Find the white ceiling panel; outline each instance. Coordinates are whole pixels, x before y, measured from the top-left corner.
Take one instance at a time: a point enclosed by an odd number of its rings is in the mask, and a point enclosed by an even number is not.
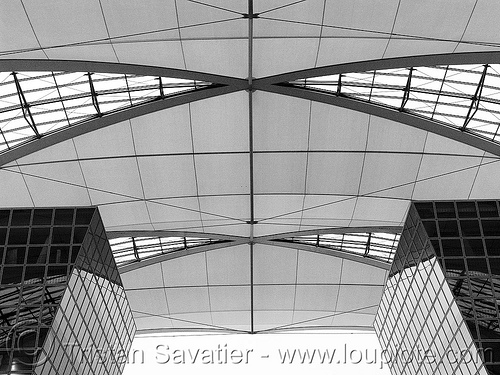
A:
[[[135,155],[134,143],[131,130],[130,123],[128,121],[103,128],[74,138],[76,149],[78,153],[78,157],[82,159],[91,158]]]
[[[357,262],[345,259],[343,260],[342,275],[341,280],[342,284],[362,284],[384,286],[385,284],[387,271],[384,269],[368,265],[361,262],[363,261]]]
[[[421,159],[421,155],[415,154],[375,154],[369,153],[365,156],[359,193],[365,195],[390,197],[411,198],[414,183],[416,179]]]
[[[73,141],[74,140],[68,140],[43,149],[18,159],[19,166],[20,165],[32,163],[38,163],[58,161],[69,160],[76,160],[78,159]]]
[[[295,328],[304,327],[315,327],[313,326],[327,327],[331,325],[333,312],[315,311],[294,311],[293,316],[293,324],[291,327]]]
[[[391,121],[371,115],[370,120],[368,141],[366,149],[370,151],[390,151],[413,152],[422,152],[424,149],[424,145],[426,140],[427,132],[423,131],[419,129]]]
[[[117,62],[116,55],[112,45],[108,42],[101,42],[100,44],[80,45],[64,47],[48,48],[44,49],[45,52],[50,59],[69,60],[88,60],[110,62]]]
[[[318,311],[330,312],[335,311],[339,289],[339,285],[297,285],[296,289],[294,310]]]
[[[166,261],[161,264],[163,275],[164,285],[167,287],[203,286],[208,284],[207,276],[206,259],[206,252],[180,257]]]
[[[24,174],[26,183],[30,191],[36,206],[66,206],[92,205],[79,164],[76,160],[75,162],[56,163],[20,166],[20,170]]]
[[[454,140],[443,137],[432,133],[428,133],[424,151],[426,153],[439,153],[459,155],[482,156],[484,153],[484,151],[479,149]]]
[[[218,153],[231,151],[244,152],[249,150],[248,133],[248,93],[244,92],[237,92],[237,93],[221,96],[201,101],[195,102],[190,105],[191,109],[191,117],[193,133],[194,147],[195,152],[214,152]]]
[[[86,184],[89,189],[90,194],[93,204],[98,204],[144,198],[136,158],[121,158],[121,159],[89,160],[84,160],[80,162]]]
[[[295,295],[295,285],[254,285],[254,307],[255,311],[277,311],[275,310],[293,311]]]
[[[241,40],[224,39],[204,40],[192,40],[188,39],[183,41],[183,47],[186,64],[186,69],[196,71],[206,72],[234,77],[245,78],[248,74],[248,47],[246,43],[242,43]]]
[[[254,261],[253,265],[254,275],[254,283],[259,284],[294,284],[296,281],[297,257],[297,250],[268,245],[254,244]]]
[[[373,39],[373,36],[367,33],[366,39],[350,38],[338,38],[334,36],[326,36],[322,38],[318,58],[317,66],[326,66],[336,64],[345,63],[353,61],[370,60],[382,58],[387,42],[385,38],[379,39],[380,38]],[[337,31],[333,31],[334,35]],[[328,28],[326,32],[328,34]]]
[[[290,151],[307,150],[308,145],[309,117],[310,101],[261,92],[254,93],[254,105],[256,110],[254,117],[254,149],[257,151]]]
[[[337,225],[345,226],[349,225],[343,221],[348,220],[352,218],[356,202],[356,198],[351,196],[339,196],[317,195],[307,195],[304,203],[303,220],[304,222],[311,221],[318,219],[322,222],[325,220],[331,220],[332,224],[338,223]]]
[[[283,154],[258,154],[254,155],[254,170],[257,172],[254,174],[255,194],[268,193],[304,193],[304,186],[306,166],[306,160],[307,156],[304,154],[289,153]]]
[[[230,220],[225,221],[221,220],[222,221],[210,222],[206,222],[205,220],[202,228],[205,233],[214,233],[228,235],[240,236],[244,236],[248,237],[250,234],[249,225],[245,223],[240,223]]]
[[[298,251],[297,284],[336,284],[340,283],[340,279],[342,272],[342,265],[344,259],[333,256],[304,251]]]
[[[198,313],[188,313],[172,314],[168,317],[171,321],[174,328],[187,329],[202,329],[213,328],[213,323],[212,314],[209,312],[202,312]]]
[[[430,155],[424,155],[422,161],[417,179],[419,182],[415,185],[415,189],[413,195],[413,199],[427,200],[446,199],[468,199],[475,178],[481,161],[480,157],[452,156]]]
[[[401,57],[404,56],[433,54],[444,53],[452,53],[457,45],[457,42],[436,41],[427,39],[415,39],[400,38],[396,39],[391,39],[384,55],[385,58]]]
[[[159,288],[164,286],[160,263],[156,263],[158,264],[153,264],[146,267],[139,268],[125,273],[121,273],[121,278],[124,286],[127,290],[131,289],[150,288]]]
[[[215,326],[224,327],[237,330],[246,331],[250,331],[251,315],[250,311],[230,311],[226,312],[212,312],[212,321]]]
[[[255,217],[259,220],[267,219],[272,222],[277,222],[273,218],[277,216],[288,221],[291,219],[299,219],[301,216],[301,211],[303,207],[303,203],[304,199],[303,195],[258,195],[254,197]],[[260,222],[265,224],[265,221]]]
[[[250,282],[250,252],[248,244],[235,246],[206,252],[206,261],[208,272],[208,281],[209,285],[248,285]]]
[[[199,207],[197,198],[166,199],[150,201],[146,202],[151,220],[155,225],[160,225],[162,224],[175,226],[177,222],[190,221],[199,221],[200,219]]]
[[[352,224],[353,226],[402,225],[405,219],[409,205],[409,201],[405,200],[378,198],[372,197],[359,197],[357,201]]]
[[[99,210],[101,217],[106,228],[116,230],[151,230],[155,229],[151,226],[146,204],[142,201],[136,201],[134,202],[125,202],[113,204],[100,205]]]
[[[303,218],[300,225],[299,230],[316,229],[334,228],[345,227],[349,226],[350,220],[350,216],[349,218],[338,220],[340,219],[316,218]]]
[[[254,328],[256,331],[265,330],[271,330],[277,328],[283,328],[288,327],[292,324],[293,320],[293,311],[254,311]]]
[[[158,199],[172,197],[195,196],[197,195],[193,156],[165,156],[143,157],[137,159],[140,170],[140,175],[144,189],[144,194],[147,199]]]
[[[370,117],[366,114],[330,105],[314,102],[312,104],[310,135],[309,136],[309,149],[317,151],[336,150],[364,151],[366,147],[366,138],[368,134],[368,122]]]
[[[250,286],[209,286],[210,300],[210,307],[212,311],[228,312],[231,311],[249,311],[251,307],[250,301],[251,299]]]
[[[500,181],[500,161],[492,161],[494,162],[485,163],[481,165],[478,172],[473,186],[470,195],[470,199],[491,199],[493,198],[498,199],[500,195],[500,192],[498,188]]]
[[[362,153],[349,153],[345,152],[337,153],[321,153],[311,153],[308,158],[307,175],[307,192],[311,194],[337,194],[342,195],[357,194],[360,184],[360,176],[363,169],[363,161],[366,156]]]
[[[113,45],[119,60],[121,63],[136,64],[165,67],[171,68],[184,69],[184,63],[182,55],[182,46],[180,41],[178,41],[178,31],[166,33],[166,35],[154,36],[155,40],[158,38],[162,41],[137,40],[133,40],[115,41]]]
[[[374,314],[379,305],[383,290],[383,286],[372,286],[350,285],[342,285],[340,288],[338,298],[338,302],[336,307],[337,311],[343,312],[372,313]]]
[[[495,1],[478,1],[474,6],[474,10],[470,17],[463,39],[465,41],[477,41],[492,42],[496,40],[500,31],[500,27],[496,21],[497,20],[496,16],[500,11],[500,4]]]
[[[428,0],[417,3],[410,0],[403,0],[398,7],[398,12],[394,27],[394,33],[423,37],[430,37],[454,40],[460,40],[464,30],[467,27],[468,21],[475,4],[475,0],[468,0],[457,3],[452,3],[453,9],[453,17],[450,17],[450,7],[451,3],[447,1],[434,1]]]
[[[99,40],[107,37],[106,29],[104,21],[98,1],[89,1],[83,2],[76,0],[55,0],[48,3],[42,3],[35,0],[25,0],[23,4],[33,26],[35,32],[40,42],[43,47],[68,44],[77,42]]]
[[[258,22],[254,22],[254,39],[262,39],[271,37],[292,38],[296,38],[296,39],[309,37],[312,43],[317,45],[317,39],[320,34],[320,26],[318,25],[321,21],[321,15],[319,15],[319,22],[317,21],[318,16],[313,14],[309,15],[316,19],[316,24],[311,24],[295,22],[286,22],[291,19],[287,20],[286,16],[282,15],[278,16],[274,12],[263,15],[265,17],[273,18],[271,19],[262,18],[255,20]],[[303,14],[307,17],[308,13]]]
[[[169,309],[171,314],[191,313],[206,312],[210,312],[210,307],[208,287],[188,287],[186,288],[176,288],[166,289],[167,298]]]
[[[333,326],[342,327],[368,327],[373,328],[374,316],[375,315],[371,314],[347,313],[345,314],[339,314],[334,316],[332,323]]]
[[[235,196],[204,196],[199,198],[200,208],[203,213],[202,216],[203,220],[212,220],[219,219],[224,220],[224,218],[237,219],[239,220],[228,220],[234,223],[241,223],[241,221],[248,221],[250,216],[250,199],[249,195],[239,195]],[[220,215],[224,217],[215,216]]]
[[[163,154],[192,153],[193,149],[191,137],[189,109],[188,105],[184,105],[173,108],[149,114],[131,119],[133,134],[137,155]]]
[[[112,0],[101,0],[102,7],[110,34],[114,37],[140,33],[145,33],[165,29],[178,27],[174,0],[161,1],[159,0],[147,0],[139,2],[132,0],[128,0],[120,1],[119,6]]]
[[[191,38],[203,35],[204,31],[203,29],[209,26],[222,32],[216,36],[245,35],[244,26],[248,26],[241,16],[233,12],[234,4],[222,5],[218,1],[214,4],[197,2],[183,1],[177,1],[176,6],[178,14],[179,25],[182,27],[181,31],[182,37]],[[237,18],[237,21],[231,21],[223,22],[221,21]],[[231,29],[235,29],[233,34],[231,34]],[[206,36],[213,36],[211,33]],[[238,23],[243,25],[238,27]]]
[[[301,28],[296,31],[297,35],[304,35],[305,31],[305,24],[321,24],[323,16],[324,3],[321,1],[299,2],[293,3],[286,1],[273,1],[257,2],[254,3],[254,11],[260,14],[262,18],[255,21],[255,32],[257,36],[262,35],[270,35],[275,36],[280,34],[279,29],[282,24]],[[308,25],[309,29],[315,29],[315,36],[319,36],[319,27]],[[265,21],[273,23],[267,27]],[[289,21],[293,21],[296,23],[288,22],[280,22],[280,20]],[[276,21],[265,20],[266,17]]]
[[[231,155],[195,155],[195,161],[198,190],[200,195],[248,194],[249,192],[249,169],[246,167],[250,164],[248,155],[242,154],[233,154]]]
[[[0,37],[0,51],[4,52],[11,51],[35,48],[39,47],[35,35],[31,32],[27,32],[30,28],[29,20],[23,8],[23,2],[11,2],[2,2],[2,12],[0,12],[0,22],[2,33]],[[3,58],[15,58],[8,53],[0,56]]]
[[[132,290],[126,291],[126,295],[131,309],[134,311],[142,313],[146,315],[150,314],[154,315],[159,314],[167,314],[169,313],[164,291],[160,289],[149,289],[147,290]]]
[[[281,233],[294,232],[298,231],[300,228],[300,219],[299,218],[295,219],[275,219],[268,221],[262,222],[254,226],[254,236],[263,236]]]
[[[192,220],[190,221],[179,221],[163,223],[155,223],[151,226],[153,230],[166,230],[177,231],[184,232],[182,231],[200,232],[200,233],[204,232],[204,227],[201,220]]]
[[[2,182],[0,185],[0,204],[4,207],[32,207],[34,204],[20,170],[18,167],[10,167],[8,168],[0,169],[0,178]]]
[[[136,325],[138,331],[143,330],[155,330],[164,328],[166,329],[173,328],[172,321],[165,316],[143,316],[145,317],[134,318]]]
[[[362,0],[355,0],[347,2],[337,0],[326,2],[324,24],[330,27],[325,28],[331,32],[335,30],[343,28],[364,29],[368,36],[375,36],[368,31],[384,32],[390,32],[393,21],[397,11],[397,3],[390,0],[377,0],[367,3]]]
[[[254,56],[259,56],[255,60],[253,66],[254,76],[258,78],[276,74],[308,68],[314,66],[315,62],[318,45],[316,40],[307,38],[303,39],[287,39],[275,38],[269,39],[258,39],[254,40]]]

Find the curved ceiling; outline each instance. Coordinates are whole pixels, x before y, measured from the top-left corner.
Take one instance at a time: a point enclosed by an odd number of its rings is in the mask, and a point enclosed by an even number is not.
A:
[[[395,109],[332,94],[283,85],[295,80],[385,69],[466,64],[495,64],[500,62],[496,1],[466,1],[459,3],[441,0],[421,4],[407,0],[348,1],[304,0],[243,1],[209,0],[86,1],[58,0],[45,4],[32,0],[1,4],[0,74],[17,88],[8,92],[24,128],[33,130],[33,107],[21,96],[26,88],[10,73],[31,72],[84,72],[108,77],[128,74],[209,82],[212,87],[164,96],[158,86],[148,100],[105,114],[98,105],[106,94],[92,88],[92,75],[87,75],[83,97],[87,107],[97,112],[84,121],[44,134],[31,134],[36,139],[0,153],[0,207],[97,205],[110,237],[171,236],[230,240],[187,248],[174,255],[164,254],[121,271],[140,330],[204,328],[254,332],[270,329],[322,326],[370,328],[385,279],[386,263],[339,251],[319,250],[315,245],[275,242],[270,239],[329,233],[397,231],[405,219],[410,199],[499,199],[500,149],[494,141]]]

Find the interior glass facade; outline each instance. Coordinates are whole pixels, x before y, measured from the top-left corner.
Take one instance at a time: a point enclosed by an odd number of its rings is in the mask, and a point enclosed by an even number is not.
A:
[[[375,322],[375,327],[383,348],[387,349],[391,357],[391,369],[394,374],[435,374],[498,374],[500,369],[499,347],[500,343],[498,299],[500,292],[498,274],[500,233],[498,201],[460,201],[456,202],[416,202],[412,204],[408,216]]]
[[[119,374],[123,370],[125,354],[130,347],[135,331],[135,327],[118,271],[108,242],[100,216],[96,208],[71,208],[67,209],[17,209],[0,211],[0,247],[2,259],[0,294],[0,336],[1,374]]]

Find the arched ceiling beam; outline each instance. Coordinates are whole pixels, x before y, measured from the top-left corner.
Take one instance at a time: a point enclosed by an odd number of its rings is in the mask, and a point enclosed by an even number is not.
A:
[[[133,231],[107,231],[106,234],[109,239],[113,239],[123,237],[185,237],[204,238],[208,238],[222,240],[226,240],[239,241],[246,238],[244,237],[231,235],[219,234],[202,233],[198,232],[182,231],[163,230],[141,231],[135,230]]]
[[[500,144],[469,132],[463,131],[455,127],[406,112],[399,111],[395,109],[381,105],[343,96],[338,96],[333,93],[315,91],[310,89],[281,84],[283,85],[258,85],[257,89],[269,92],[318,102],[352,110],[383,118],[410,126],[442,136],[485,151],[500,157]]]
[[[145,76],[156,76],[194,80],[209,82],[233,86],[242,89],[246,89],[248,85],[247,80],[208,73],[177,69],[153,66],[118,63],[73,60],[53,60],[31,59],[0,59],[0,72],[13,71],[28,71],[32,72],[37,71],[93,72],[119,74],[133,74]]]
[[[293,249],[315,253],[325,255],[337,257],[349,260],[363,264],[368,265],[386,270],[388,270],[391,268],[391,264],[386,262],[381,261],[371,258],[358,255],[344,251],[321,247],[317,247],[313,245],[304,244],[300,243],[288,242],[280,242],[272,240],[259,240],[257,237],[254,242],[264,245],[275,246]]]
[[[398,122],[446,137],[500,156],[500,145],[497,122],[498,102],[492,92],[500,90],[496,85],[497,68],[490,68],[487,80],[492,86],[488,86],[489,94],[481,97],[482,87],[488,85],[484,80],[488,66],[500,63],[500,52],[481,52],[477,53],[461,53],[414,56],[355,62],[301,70],[258,79],[253,82],[254,89],[316,101],[365,113]],[[412,69],[431,68],[436,66],[447,67],[452,71],[449,78],[445,75],[441,82],[446,86],[442,94],[418,85],[413,88]],[[477,75],[477,82],[460,81],[456,74],[468,72],[462,66],[472,64],[484,66],[482,76]],[[406,89],[388,79],[375,83],[375,73],[379,78],[386,76],[407,77]],[[324,79],[337,79],[338,82],[331,82],[329,87],[311,80],[306,84],[305,79],[318,78],[320,83]],[[460,92],[463,86],[476,84],[475,93]],[[366,91],[371,88],[377,90],[378,99],[366,96]],[[396,92],[401,92],[400,106],[396,107],[389,100],[397,100]],[[433,95],[437,97],[433,112],[428,114]],[[410,98],[413,106],[420,105],[421,109],[407,109],[407,103]],[[374,76],[372,82],[363,81],[361,74]],[[359,93],[349,91],[353,85],[361,87]],[[462,107],[470,105],[467,115],[461,113]],[[486,106],[479,111],[480,102],[486,102]],[[443,108],[443,113],[435,109],[438,105]],[[434,112],[438,116],[440,121],[434,120]],[[395,69],[401,69],[405,71],[390,72]],[[445,119],[448,115],[456,120]],[[420,96],[414,98],[410,96],[415,94]],[[476,112],[480,119],[475,120]],[[348,77],[344,83],[343,77]]]
[[[186,104],[201,100],[231,93],[242,90],[240,86],[213,85],[208,87],[182,93],[142,104],[126,109],[64,128],[53,133],[47,134],[40,138],[20,145],[0,154],[0,167],[8,163],[53,145],[96,130],[144,115]]]
[[[257,238],[261,241],[266,240],[273,240],[280,239],[288,237],[307,236],[311,235],[334,234],[366,233],[380,232],[385,233],[391,233],[398,234],[402,232],[403,228],[402,226],[364,226],[362,227],[349,227],[333,228],[321,229],[307,230],[292,232],[268,235],[259,237]]]
[[[269,85],[278,84],[304,78],[325,76],[329,75],[387,69],[444,65],[489,64],[500,63],[500,50],[493,52],[470,52],[410,56],[382,59],[370,60],[312,68],[270,76],[253,80],[253,88],[260,89]]]
[[[204,252],[226,248],[240,245],[248,243],[248,240],[243,238],[236,241],[226,242],[196,246],[196,247],[173,251],[167,253],[142,260],[138,262],[132,263],[127,264],[118,268],[119,272],[122,274],[154,264],[174,259],[199,253]]]

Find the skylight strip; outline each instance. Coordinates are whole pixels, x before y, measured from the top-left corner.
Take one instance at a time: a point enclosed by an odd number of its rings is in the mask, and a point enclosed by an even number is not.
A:
[[[469,65],[417,67],[336,74],[327,76],[299,79],[288,83],[295,86],[332,93],[333,94],[380,105],[440,122],[470,133],[498,142],[500,123],[500,73],[500,64],[475,64]]]
[[[317,235],[295,236],[276,240],[282,242],[292,242],[328,249],[345,252],[386,262],[391,262],[394,258],[399,241],[400,235],[393,233],[345,233],[341,234],[336,233],[332,234],[323,234]]]
[[[183,237],[120,237],[109,240],[112,251],[118,266],[147,259],[156,256],[176,251],[214,243],[223,242],[222,240],[207,238]],[[138,260],[135,254],[135,250],[137,250]]]
[[[38,138],[47,133],[121,110],[151,101],[164,99],[172,95],[191,90],[208,87],[211,83],[196,80],[151,76],[142,76],[134,74],[124,74],[81,72],[29,72],[17,71],[15,72],[0,72],[0,130],[1,134],[0,151],[9,149],[16,145]]]

